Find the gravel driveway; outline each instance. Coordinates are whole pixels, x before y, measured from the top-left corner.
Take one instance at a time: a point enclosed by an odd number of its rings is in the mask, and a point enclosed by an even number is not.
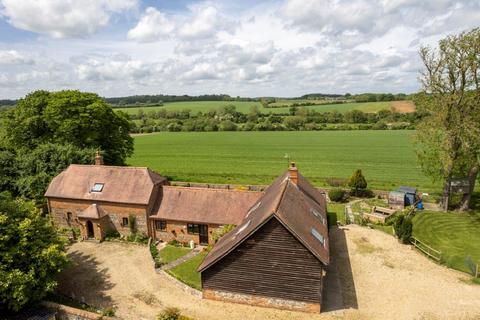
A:
[[[333,229],[331,233],[331,246],[334,264],[330,267],[330,275],[325,284],[324,311],[319,315],[285,311],[205,300],[193,297],[154,272],[147,247],[130,244],[105,242],[101,244],[86,242],[76,243],[69,248],[69,254],[76,263],[63,273],[59,290],[63,293],[100,307],[114,306],[117,310],[116,315],[124,319],[154,319],[162,308],[172,306],[180,308],[184,314],[199,319],[346,319],[480,319],[480,286],[469,284],[465,275],[435,264],[408,246],[401,245],[392,237],[379,231],[357,226],[349,226],[343,229]]]

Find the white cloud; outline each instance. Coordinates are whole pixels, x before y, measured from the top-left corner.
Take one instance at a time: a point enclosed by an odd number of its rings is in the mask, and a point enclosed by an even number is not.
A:
[[[128,38],[134,40],[141,42],[150,42],[158,40],[164,38],[168,36],[174,31],[175,27],[174,22],[169,19],[165,14],[152,7],[148,7],[138,23],[135,27],[128,32]]]
[[[217,8],[211,6],[201,7],[191,7],[191,17],[188,18],[179,29],[178,36],[185,39],[201,39],[213,37],[220,31],[225,31],[232,32],[234,25],[231,20],[227,18],[219,12]]]
[[[34,60],[26,55],[19,52],[15,50],[0,50],[0,64],[7,65],[14,65],[29,64],[33,64]]]
[[[0,0],[0,11],[3,16],[7,18],[8,22],[17,28],[37,33],[50,35],[55,38],[78,37],[84,37],[95,33],[108,24],[112,14],[135,8],[138,0],[34,0]]]

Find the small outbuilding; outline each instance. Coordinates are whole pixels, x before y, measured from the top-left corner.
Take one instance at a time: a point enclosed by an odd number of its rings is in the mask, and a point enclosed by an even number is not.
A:
[[[267,188],[265,193],[248,212],[240,224],[233,230],[220,239],[198,268],[201,275],[203,298],[255,305],[309,312],[320,312],[321,308],[324,268],[329,262],[329,244],[325,194],[313,187],[299,172],[293,164],[288,171]]]
[[[389,207],[395,209],[403,209],[407,206],[414,205],[417,200],[417,189],[412,187],[400,186],[397,191],[392,191],[389,193],[388,200]]]

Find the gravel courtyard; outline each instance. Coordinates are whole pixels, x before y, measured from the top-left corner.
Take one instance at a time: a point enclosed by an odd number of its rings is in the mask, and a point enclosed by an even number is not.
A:
[[[333,229],[331,233],[331,249],[333,257],[330,275],[326,281],[322,314],[309,314],[203,300],[189,295],[155,272],[147,248],[139,245],[106,242],[99,244],[88,242],[75,243],[68,250],[74,264],[63,273],[59,290],[65,294],[99,307],[115,306],[117,317],[124,319],[153,319],[165,307],[178,307],[184,314],[197,319],[400,319],[480,319],[480,286],[468,283],[468,277],[460,273],[435,264],[408,246],[401,245],[392,237],[379,231],[357,226],[349,226],[342,229]]]

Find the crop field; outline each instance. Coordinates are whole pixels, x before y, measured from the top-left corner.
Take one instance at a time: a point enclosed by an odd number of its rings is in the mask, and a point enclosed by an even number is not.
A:
[[[135,154],[127,161],[132,166],[147,166],[164,175],[178,181],[242,184],[270,184],[274,178],[286,170],[288,161],[285,155],[289,155],[290,159],[296,161],[301,172],[315,184],[319,186],[325,185],[326,177],[348,178],[356,168],[362,169],[371,188],[389,190],[397,187],[401,184],[419,187],[423,191],[439,191],[439,186],[434,184],[423,175],[416,163],[416,157],[409,138],[413,131],[357,131],[252,132],[181,132],[177,133],[165,132],[135,137]]]
[[[289,107],[275,108],[263,108],[259,102],[229,101],[188,101],[186,102],[176,102],[166,103],[162,106],[125,108],[117,108],[114,110],[121,110],[130,114],[136,114],[141,108],[144,112],[157,111],[162,109],[171,110],[183,110],[188,109],[192,111],[192,113],[205,112],[229,105],[234,105],[237,111],[248,113],[252,106],[257,106],[262,113],[289,113]],[[333,104],[320,104],[312,106],[306,106],[305,108],[315,110],[320,112],[324,112],[336,110],[340,112],[344,112],[352,110],[360,110],[366,112],[377,112],[384,109],[390,110],[392,103],[390,102],[368,102],[366,103],[355,103]]]

